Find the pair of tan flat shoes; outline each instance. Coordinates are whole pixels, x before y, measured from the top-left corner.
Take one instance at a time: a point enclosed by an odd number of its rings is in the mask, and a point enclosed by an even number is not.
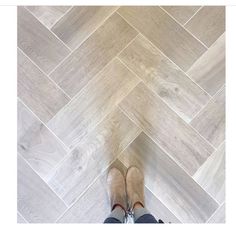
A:
[[[133,166],[128,169],[125,178],[123,175],[117,168],[112,168],[109,172],[107,178],[108,189],[108,193],[110,198],[111,206],[111,210],[113,210],[116,206],[120,206],[125,212],[129,211],[133,211],[134,207],[137,203],[143,207],[144,207],[144,177],[141,171],[136,167]]]

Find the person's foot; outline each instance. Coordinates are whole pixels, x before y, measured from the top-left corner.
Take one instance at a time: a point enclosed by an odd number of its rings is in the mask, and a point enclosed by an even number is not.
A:
[[[126,190],[128,198],[128,202],[129,210],[131,210],[131,212],[134,208],[143,207],[144,207],[144,177],[142,173],[138,168],[133,166],[128,169],[126,176]]]
[[[108,192],[111,204],[111,210],[115,209],[115,207],[121,207],[124,211],[125,212],[127,208],[126,197],[125,185],[125,181],[124,177],[120,171],[116,168],[112,168],[109,172],[107,178]]]

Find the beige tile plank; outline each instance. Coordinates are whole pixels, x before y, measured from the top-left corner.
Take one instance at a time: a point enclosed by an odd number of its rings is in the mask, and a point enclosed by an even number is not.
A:
[[[35,65],[18,49],[18,67],[17,71],[18,77],[17,76],[18,94],[19,98],[43,121],[45,122],[51,119],[65,104],[69,102],[69,98]]]
[[[214,97],[200,113],[191,121],[191,125],[205,138],[216,148],[224,141],[225,137],[225,87],[214,96]]]
[[[200,110],[207,102],[209,100],[209,96],[198,86],[188,78],[186,74],[182,71],[175,65],[156,48],[151,44],[142,36],[138,35],[136,39],[119,55],[119,58],[134,72],[143,80],[145,84],[155,92],[174,110],[186,121],[189,122]]]
[[[219,204],[223,203],[225,200],[225,143],[223,143],[207,160],[198,170],[193,176],[196,181],[209,193],[216,199]]]
[[[90,130],[108,114],[109,114],[118,102],[119,102],[136,86],[139,81],[129,70],[120,63],[120,61],[115,59],[102,70],[94,79],[77,96],[48,123],[48,127],[70,148],[74,147]]]
[[[101,69],[126,46],[138,33],[130,26],[117,14],[114,14],[97,30],[70,56],[49,76],[57,83],[72,97],[80,91]]]
[[[50,29],[56,21],[66,13],[71,7],[72,6],[26,6],[27,9],[43,24]]]
[[[207,222],[208,223],[225,223],[225,203],[219,207],[214,214]]]
[[[188,223],[199,223],[204,222],[211,216],[218,206],[218,205],[200,186],[169,157],[167,155],[164,151],[147,136],[142,132],[123,153],[118,157],[127,167],[134,165],[140,168],[143,172],[145,176],[145,184],[177,217],[181,222]]]
[[[144,35],[156,46],[167,56],[174,62],[183,70],[188,70],[191,65],[206,51],[206,48],[196,39],[191,35],[181,26],[174,20],[163,10],[157,6],[129,6],[125,7],[121,7],[117,12],[124,17],[129,23],[137,29]]]
[[[204,6],[204,7],[200,9],[197,13],[185,26],[188,30],[205,44],[209,47],[213,44],[213,42],[217,40],[217,39],[225,30],[225,7],[223,6]]]
[[[18,109],[17,134],[18,140],[17,150],[31,166],[42,178],[46,178],[49,173],[54,166],[68,153],[67,149],[63,146],[49,130],[18,100]]]
[[[108,171],[111,167],[116,167],[123,172],[124,176],[127,168],[117,159],[96,181],[85,193],[59,220],[58,223],[101,223],[109,216],[110,212],[110,204],[107,192],[107,186],[106,179]],[[160,201],[145,187],[145,195],[147,208],[157,219],[160,218],[165,222],[179,223],[179,221]]]
[[[152,92],[141,82],[119,105],[122,110],[140,127],[162,147],[170,155],[192,176],[200,166],[214,150],[209,144],[175,113],[157,96]]]
[[[201,6],[162,6],[163,10],[164,9],[171,15],[180,23],[183,24],[187,22],[197,11],[200,7]]]
[[[76,199],[92,182],[100,173],[101,175],[103,169],[108,166],[129,143],[140,133],[140,129],[129,120],[119,109],[116,109],[111,113],[83,140],[76,147],[63,163],[52,174],[48,183],[61,198],[70,206]]]
[[[18,7],[18,12],[17,10],[18,15],[17,26],[18,42],[17,40],[18,47],[22,50],[46,73],[48,73],[56,67],[59,62],[63,60],[70,52],[68,48],[54,35],[43,25],[26,9],[23,7]]]
[[[46,223],[55,222],[58,216],[66,210],[66,206],[65,205],[48,186],[29,166],[19,155],[18,157],[18,161],[17,165],[18,169],[17,176],[17,204],[18,210],[26,220],[30,223]]]
[[[188,75],[205,90],[210,94],[213,96],[223,85],[225,82],[225,32],[224,34],[220,36],[214,44],[194,63],[188,71]]]
[[[115,6],[74,6],[72,10],[63,17],[52,27],[52,31],[65,43],[72,49],[76,48],[76,47],[97,28],[119,7]]]

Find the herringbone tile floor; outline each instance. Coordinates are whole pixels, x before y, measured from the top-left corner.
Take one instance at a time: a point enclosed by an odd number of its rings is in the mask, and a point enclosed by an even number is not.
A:
[[[106,188],[106,175],[110,166],[118,166],[124,173],[129,165],[135,165],[144,171],[145,178],[146,206],[153,214],[166,222],[179,223],[191,223],[224,222],[225,194],[225,33],[225,8],[218,6],[134,6],[130,7],[106,6],[20,6],[18,12],[18,222],[41,223],[91,223],[102,222],[109,213],[110,208]]]

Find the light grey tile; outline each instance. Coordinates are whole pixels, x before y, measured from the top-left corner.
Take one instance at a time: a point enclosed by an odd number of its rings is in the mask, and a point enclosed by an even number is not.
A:
[[[214,97],[200,113],[191,121],[191,125],[205,138],[214,146],[217,148],[224,140],[225,138],[225,88],[223,88],[220,92],[215,95]]]
[[[213,42],[217,40],[217,39],[225,30],[225,6],[204,6],[204,7],[200,9],[197,13],[185,26],[188,30],[205,44],[209,47]]]
[[[43,73],[18,49],[18,55],[17,82],[18,96],[41,120],[45,122],[51,119],[69,100],[69,98]]]
[[[31,113],[27,109],[21,102],[18,102],[18,122],[17,124],[18,128],[17,132],[18,140],[18,151],[30,164],[33,168],[42,178],[46,178],[50,171],[68,152],[66,149],[47,128]]]
[[[26,220],[30,223],[48,223],[55,222],[59,215],[63,213],[66,209],[65,205],[40,177],[34,172],[22,158],[18,156],[17,169],[17,206],[18,210]]]
[[[43,25],[27,10],[23,7],[19,7],[17,12],[18,16],[17,21],[17,43],[20,48],[46,73],[48,73],[56,67],[59,63],[61,61],[70,53],[69,49],[54,35]]]
[[[83,41],[109,17],[118,7],[112,6],[75,6],[52,27],[52,31],[63,41],[72,49],[76,48]]]

